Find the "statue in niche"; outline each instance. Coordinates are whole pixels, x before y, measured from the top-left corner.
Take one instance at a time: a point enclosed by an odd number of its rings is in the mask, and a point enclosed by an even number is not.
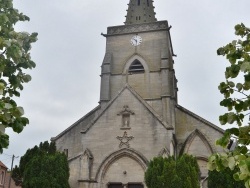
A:
[[[120,116],[121,114],[122,118],[122,122],[121,129],[130,129],[130,115],[134,115],[134,112],[130,110],[128,106],[126,104],[123,108],[123,110],[116,115]]]
[[[122,122],[122,127],[130,127],[129,123],[130,125],[130,114],[123,114],[122,118],[123,124]]]

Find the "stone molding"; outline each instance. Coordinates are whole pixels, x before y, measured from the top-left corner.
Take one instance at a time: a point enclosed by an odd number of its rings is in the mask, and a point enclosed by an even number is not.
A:
[[[130,148],[130,143],[128,142],[134,138],[133,136],[128,136],[126,130],[123,135],[124,136],[119,136],[115,137],[119,140],[120,140],[119,148],[122,148],[122,146],[127,146],[125,147]]]
[[[123,70],[122,74],[125,75],[128,73],[129,68],[134,61],[136,60],[141,61],[139,62],[143,65],[145,73],[149,73],[150,72],[149,67],[147,63],[148,62],[150,62],[150,60],[146,59],[140,55],[136,53],[134,54],[128,58],[124,64]]]
[[[159,157],[163,157],[165,153],[167,156],[170,156],[170,153],[168,149],[167,148],[163,148],[159,153],[158,155]]]
[[[168,23],[167,21],[160,21],[156,22],[146,23],[141,24],[125,25],[120,26],[108,27],[107,31],[107,35],[117,35],[133,33],[143,32],[147,32],[161,30],[169,30]]]
[[[81,168],[79,179],[78,181],[82,181],[80,180],[86,181],[90,181],[91,179],[91,175],[92,171],[93,163],[94,158],[92,153],[87,147],[83,154],[80,158],[80,166]]]
[[[196,129],[188,136],[183,145],[180,153],[182,153],[180,154],[186,153],[187,148],[191,146],[193,140],[197,135],[200,138],[207,147],[209,149],[210,149],[211,154],[215,152],[216,150],[213,146],[213,144],[209,142],[209,138],[208,140],[207,138],[202,132],[197,129]]]
[[[107,156],[100,165],[97,171],[95,180],[101,183],[102,180],[106,172],[112,163],[117,160],[123,157],[129,157],[132,159],[133,159],[139,163],[144,170],[145,172],[147,168],[147,166],[149,163],[149,162],[146,157],[141,154],[141,153],[137,151],[132,149],[125,148],[114,152]]]
[[[135,115],[135,113],[134,112],[130,110],[128,105],[124,105],[123,110],[121,111],[116,115],[121,116],[122,116],[121,124],[121,128],[120,129],[124,130],[131,129],[130,124],[130,115]]]

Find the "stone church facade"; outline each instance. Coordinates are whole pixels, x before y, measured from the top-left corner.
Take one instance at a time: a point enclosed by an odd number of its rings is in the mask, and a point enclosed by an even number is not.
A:
[[[144,175],[150,160],[157,156],[176,156],[187,153],[197,157],[201,172],[201,184],[205,188],[207,174],[206,165],[209,157],[212,153],[221,150],[214,145],[216,139],[222,136],[223,130],[211,123],[186,109],[178,104],[177,95],[177,80],[175,76],[173,56],[174,56],[170,34],[170,28],[167,21],[156,21],[152,0],[130,0],[128,7],[125,25],[108,27],[107,34],[103,34],[106,39],[106,52],[101,69],[101,88],[99,105],[57,136],[52,139],[60,151],[67,153],[70,170],[70,178],[69,182],[72,188],[145,188]]]

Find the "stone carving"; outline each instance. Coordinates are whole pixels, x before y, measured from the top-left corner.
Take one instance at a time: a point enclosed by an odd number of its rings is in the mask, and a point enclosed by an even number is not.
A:
[[[130,146],[129,141],[133,139],[135,137],[131,136],[127,136],[127,132],[125,131],[123,136],[119,136],[115,137],[119,140],[120,140],[119,148],[120,146],[120,148],[125,145],[125,147],[126,145],[128,149]]]
[[[83,154],[80,158],[80,166],[81,168],[80,175],[79,179],[82,180],[89,180],[91,179],[91,175],[93,164],[93,160],[94,158],[90,150],[87,148]]]
[[[107,35],[125,34],[127,33],[138,32],[150,31],[157,30],[168,29],[168,25],[167,21],[160,21],[156,22],[142,24],[130,25],[119,26],[111,27],[108,28]]]
[[[130,129],[130,115],[134,115],[135,113],[129,109],[129,108],[126,104],[123,108],[123,110],[116,115],[120,116],[121,114],[122,118],[122,124],[121,129]]]

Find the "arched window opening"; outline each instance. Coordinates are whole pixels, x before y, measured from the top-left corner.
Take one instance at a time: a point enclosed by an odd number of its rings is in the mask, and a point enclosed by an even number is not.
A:
[[[140,6],[140,0],[138,0],[138,6]]]
[[[137,60],[133,60],[135,61],[130,65],[129,70],[128,72],[131,73],[144,73],[145,71],[143,66],[140,61],[136,59]]]

